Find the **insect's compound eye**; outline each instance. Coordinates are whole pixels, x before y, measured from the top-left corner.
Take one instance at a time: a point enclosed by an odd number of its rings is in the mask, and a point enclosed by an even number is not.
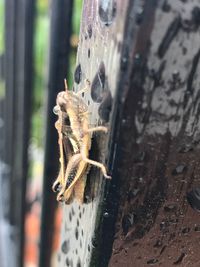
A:
[[[60,110],[60,108],[57,104],[53,109],[53,113],[56,115],[58,115],[58,114]]]

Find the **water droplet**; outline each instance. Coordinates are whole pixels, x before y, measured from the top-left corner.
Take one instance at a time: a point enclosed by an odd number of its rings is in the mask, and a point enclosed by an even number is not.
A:
[[[165,12],[169,12],[171,9],[171,7],[167,1],[168,0],[165,0],[162,6],[162,11]]]
[[[67,254],[69,252],[70,248],[69,244],[69,240],[67,240],[63,242],[61,247],[61,251],[65,254]]]
[[[200,232],[200,226],[195,226],[194,231],[199,232]]]
[[[161,250],[160,253],[160,255],[163,253],[167,246],[165,245],[164,245]]]
[[[172,74],[173,80],[173,81],[177,81],[179,79],[180,75],[180,74],[178,70],[174,70]]]
[[[188,193],[187,194],[187,200],[190,205],[194,210],[199,211],[200,211],[200,187],[197,187],[193,189]]]
[[[185,253],[182,252],[180,256],[178,258],[173,264],[176,265],[180,264],[185,256]]]
[[[75,214],[74,208],[72,207],[71,213],[72,211],[72,216],[76,215]]]
[[[183,55],[186,55],[187,53],[187,48],[186,47],[182,47],[182,51]]]
[[[81,267],[81,261],[79,257],[77,264],[77,267]]]
[[[189,233],[190,232],[190,228],[188,227],[186,227],[182,229],[182,233],[185,234]]]
[[[88,33],[89,38],[93,37],[92,36],[92,25],[90,24],[89,23],[87,31]]]
[[[136,63],[141,61],[141,55],[138,53],[136,53],[134,57],[134,60]]]
[[[200,24],[200,8],[197,6],[193,8],[192,13],[192,20],[194,24],[198,27]]]
[[[168,228],[169,224],[167,221],[162,221],[160,224],[160,230],[163,231],[164,231]]]
[[[105,217],[103,218],[108,218],[109,217],[109,213],[108,212],[104,212],[103,216]]]
[[[88,58],[90,58],[90,49],[88,49]]]
[[[141,7],[140,6],[137,10],[136,15],[136,22],[137,24],[141,24],[143,20],[144,9]]]
[[[123,49],[122,53],[120,65],[121,70],[124,71],[127,69],[129,60],[129,49],[127,46]]]
[[[104,122],[108,122],[109,120],[110,114],[112,107],[112,97],[110,92],[109,90],[105,92],[104,95],[102,102],[99,107],[98,109],[98,113],[100,117]]]
[[[186,145],[181,146],[178,152],[181,153],[186,153],[192,151],[193,151],[193,146],[189,144],[184,144]]]
[[[62,261],[61,260],[61,256],[59,252],[57,256],[58,262]]]
[[[127,198],[128,202],[129,202],[135,198],[138,194],[140,191],[140,189],[136,188],[134,190],[130,190],[128,193]]]
[[[115,0],[100,0],[99,2],[99,6],[98,13],[99,11],[99,16],[102,22],[105,26],[110,26],[113,22],[114,19],[116,15],[117,5]]]
[[[138,152],[134,159],[134,163],[140,163],[144,161],[146,157],[146,152],[144,151],[140,151],[142,152]]]
[[[152,265],[156,264],[158,261],[158,259],[151,259],[147,261],[147,264]]]
[[[168,204],[170,205],[166,205],[164,208],[164,211],[167,212],[172,212],[176,211],[177,207],[177,205],[175,204]]]
[[[187,166],[183,164],[178,165],[172,172],[172,175],[176,175],[181,174],[187,171]]]
[[[162,241],[158,239],[154,245],[155,248],[160,248],[162,245]]]
[[[81,65],[79,64],[76,68],[75,70],[74,77],[75,82],[78,84],[80,83],[82,75]]]
[[[128,233],[129,229],[134,223],[136,219],[136,215],[134,214],[129,213],[129,214],[124,215],[122,219],[122,227],[124,235],[126,235]]]
[[[92,82],[91,89],[91,98],[92,98],[94,102],[100,103],[103,99],[104,94],[103,96],[105,81],[106,78],[105,73],[105,66],[103,62],[102,61],[97,72]]]
[[[56,116],[57,114],[58,116],[58,114],[60,110],[60,108],[57,104],[55,107],[54,105],[53,112]]]
[[[69,258],[66,258],[66,266],[70,266],[70,262]]]
[[[77,241],[79,237],[79,235],[78,228],[76,228],[75,231],[75,237]]]
[[[96,248],[98,245],[97,240],[94,236],[91,241],[93,247]]]

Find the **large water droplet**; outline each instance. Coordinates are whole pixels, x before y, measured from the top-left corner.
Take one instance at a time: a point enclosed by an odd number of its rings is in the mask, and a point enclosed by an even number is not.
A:
[[[200,187],[197,187],[193,189],[188,193],[187,194],[187,200],[190,205],[194,210],[199,211],[200,211]]]
[[[111,25],[116,15],[117,5],[115,0],[100,0],[99,3],[99,16],[104,25],[107,26]]]
[[[158,261],[158,259],[151,259],[147,261],[147,264],[152,265],[156,264]]]
[[[82,75],[81,65],[79,64],[76,68],[75,70],[74,77],[75,82],[78,84],[80,83]]]
[[[170,205],[166,205],[164,208],[164,211],[167,212],[172,212],[176,211],[177,207],[176,204],[168,204]]]
[[[110,113],[112,108],[112,97],[110,91],[106,91],[104,95],[103,101],[102,102],[100,106],[99,105],[98,113],[100,117],[103,121],[108,122],[109,120]]]
[[[61,247],[61,251],[65,254],[67,254],[69,252],[70,248],[69,244],[69,240],[65,240],[67,241],[64,241]]]
[[[102,61],[97,72],[92,82],[91,89],[91,97],[93,101],[99,103],[103,100],[103,96],[105,81],[105,66],[103,62]]]
[[[181,174],[185,172],[186,172],[187,168],[187,166],[183,164],[179,164],[181,165],[177,165],[175,169],[172,171],[172,175],[176,175]]]

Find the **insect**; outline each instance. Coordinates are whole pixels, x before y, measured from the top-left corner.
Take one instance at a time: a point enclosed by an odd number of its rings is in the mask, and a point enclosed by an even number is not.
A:
[[[68,90],[67,83],[65,79],[65,91],[61,92],[57,95],[56,104],[54,108],[55,113],[59,116],[55,126],[58,132],[58,139],[60,154],[60,171],[58,176],[52,187],[54,191],[60,190],[57,196],[57,201],[68,201],[74,192],[75,196],[81,201],[81,196],[83,193],[83,189],[81,185],[81,179],[87,172],[88,166],[92,165],[100,168],[104,176],[109,179],[112,178],[107,173],[105,166],[102,163],[89,159],[89,151],[91,147],[91,134],[94,132],[101,131],[107,133],[107,128],[103,126],[100,126],[92,128],[89,127],[89,116],[88,107],[80,96],[87,88],[82,89],[77,93]]]

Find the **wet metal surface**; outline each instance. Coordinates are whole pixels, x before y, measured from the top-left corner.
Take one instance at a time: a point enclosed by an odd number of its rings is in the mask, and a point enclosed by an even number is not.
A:
[[[121,79],[125,79],[128,85],[124,86],[123,99],[123,110],[117,119],[121,121],[120,134],[116,141],[118,145],[116,152],[117,157],[114,163],[114,170],[116,181],[112,184],[117,186],[118,191],[110,190],[110,194],[119,201],[115,216],[115,229],[113,237],[113,244],[109,266],[124,266],[133,267],[133,262],[136,267],[151,266],[200,266],[199,250],[200,238],[198,234],[200,219],[198,210],[199,200],[200,169],[199,164],[199,136],[200,132],[199,121],[200,93],[199,89],[200,79],[198,74],[200,66],[199,61],[199,45],[200,41],[199,26],[194,14],[199,13],[200,1],[147,1],[144,5],[144,16],[139,28],[135,30],[131,44],[135,43],[134,47],[127,46],[123,49],[133,56],[128,61],[126,68],[126,77]],[[115,209],[108,202],[106,206]],[[132,4],[132,10],[138,9]]]
[[[109,120],[112,107],[112,100],[115,96],[119,68],[120,56],[120,44],[123,40],[124,19],[127,6],[123,1],[116,1],[84,0],[82,20],[77,60],[77,65],[74,76],[75,81],[74,86],[75,92],[85,87],[86,83],[85,81],[89,80],[91,84],[91,88],[85,92],[83,98],[88,105],[91,116],[91,127],[102,123],[110,127]],[[63,205],[63,220],[60,247],[58,254],[58,266],[72,266],[77,267],[96,266],[96,261],[99,242],[97,237],[99,233],[98,228],[102,218],[107,217],[107,213],[102,209],[103,205],[103,196],[105,181],[98,169],[92,167],[88,175],[85,190],[85,200],[83,204],[77,203],[75,199],[70,205]],[[106,161],[109,134],[100,133],[93,135],[92,146],[90,153],[90,158],[103,162]]]
[[[64,207],[64,216],[61,239],[61,250],[58,258],[61,266],[131,267],[156,266],[200,266],[199,247],[200,243],[199,182],[200,167],[199,163],[200,145],[199,111],[200,107],[199,48],[200,38],[199,29],[200,23],[199,16],[200,0],[186,1],[177,0],[149,1],[88,1],[84,1],[83,17],[77,63],[81,65],[81,81],[75,85],[75,90],[82,89],[85,78],[92,82],[92,97],[88,91],[84,96],[91,112],[91,124],[99,124],[101,120],[108,121],[111,129],[109,136],[94,135],[91,156],[101,161],[107,159],[113,178],[111,182],[105,184],[97,170],[91,169],[86,184],[85,203],[81,205],[75,202]]]

